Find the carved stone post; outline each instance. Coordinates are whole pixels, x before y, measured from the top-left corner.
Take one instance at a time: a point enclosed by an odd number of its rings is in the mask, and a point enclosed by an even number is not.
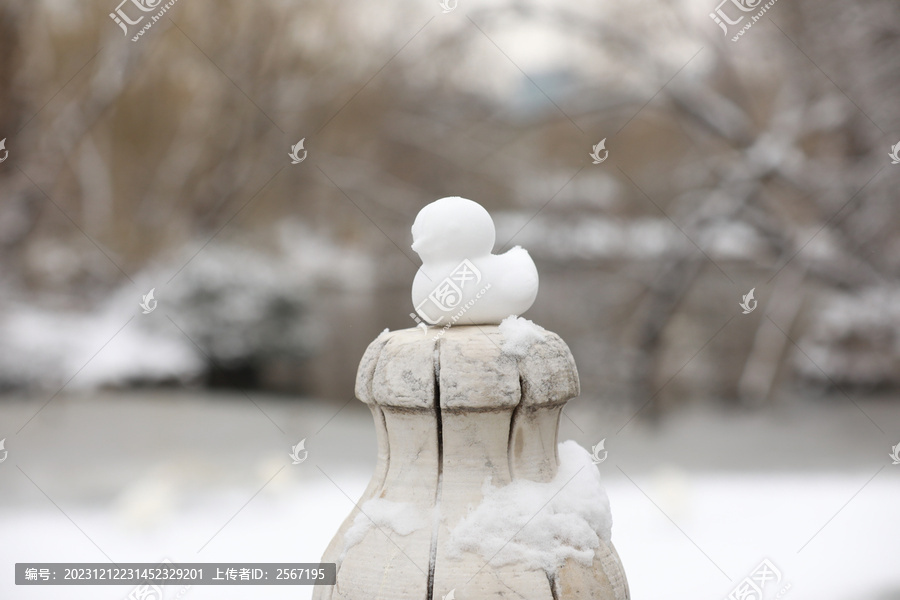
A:
[[[338,564],[336,585],[316,587],[315,600],[427,600],[523,598],[530,600],[629,600],[626,578],[606,527],[585,547],[545,546],[559,540],[536,541],[530,529],[511,532],[509,543],[492,543],[487,529],[502,531],[503,517],[491,518],[484,536],[468,522],[468,537],[460,535],[462,521],[491,513],[477,512],[485,497],[517,482],[539,492],[554,483],[560,464],[557,447],[558,424],[563,404],[580,393],[578,375],[570,350],[557,335],[532,325],[538,334],[512,345],[497,326],[457,326],[438,335],[435,330],[410,329],[383,333],[367,348],[357,372],[356,395],[371,408],[378,434],[378,465],[367,489],[330,544],[321,560]],[[564,521],[570,516],[552,503],[535,509],[535,513],[555,511],[552,518]],[[557,500],[577,486],[563,481],[550,499]],[[569,550],[580,555],[538,566],[548,556],[565,556]],[[596,505],[607,506],[601,489]],[[589,462],[580,471],[596,468]]]

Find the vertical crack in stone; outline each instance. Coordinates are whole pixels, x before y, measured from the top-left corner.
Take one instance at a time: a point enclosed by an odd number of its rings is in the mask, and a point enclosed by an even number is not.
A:
[[[549,584],[552,600],[559,600],[559,595],[557,587],[557,579],[556,575],[545,571]]]
[[[387,426],[385,413],[381,408],[377,408],[377,412],[381,419],[382,430],[386,448],[386,457],[382,476],[378,491],[373,497],[383,497],[385,483],[387,479],[387,475],[390,470],[391,453],[390,450],[390,438],[387,432]]]
[[[522,408],[525,395],[525,387],[526,383],[523,377],[519,375],[520,396],[519,403],[513,410],[511,414],[508,437],[507,454],[510,481],[514,480],[516,476],[514,467],[515,463],[515,458],[514,437],[519,413]]]
[[[387,428],[386,417],[384,411],[376,405],[372,405],[373,419],[378,419],[380,423],[380,427],[382,432],[379,438],[383,438],[386,449],[386,457],[380,479],[376,487],[371,495],[364,495],[357,504],[361,504],[368,499],[375,498],[382,498],[384,494],[384,488],[388,473],[390,469],[390,439],[387,433]],[[338,558],[334,559],[336,570],[335,585],[324,586],[324,590],[319,600],[332,600],[343,564],[342,554],[338,554]],[[338,534],[343,538],[347,531],[341,532],[340,528]],[[377,421],[374,426],[379,427],[379,423]],[[345,544],[342,538],[341,545]],[[350,516],[354,516],[353,511]]]
[[[565,403],[561,404],[556,411],[555,425],[553,430],[552,449],[553,460],[552,476],[555,477],[558,472],[558,468],[560,463],[559,458],[558,446],[559,444],[559,430],[561,421],[562,413],[565,407]]]
[[[433,357],[434,367],[434,400],[436,423],[437,449],[437,483],[433,511],[432,533],[427,590],[427,600],[434,600],[434,579],[440,520],[440,508],[442,489],[443,463],[443,445],[442,422],[440,390],[440,340],[436,340]]]

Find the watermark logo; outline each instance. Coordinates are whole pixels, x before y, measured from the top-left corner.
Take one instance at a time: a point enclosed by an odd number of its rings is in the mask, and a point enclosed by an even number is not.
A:
[[[163,600],[164,596],[164,592],[161,586],[153,584],[141,584],[131,590],[124,600]],[[172,561],[165,557],[160,564],[159,568],[163,569],[173,565]]]
[[[709,16],[723,29],[723,35],[728,35],[728,29],[727,25],[735,25],[741,22],[745,16],[740,16],[733,21],[724,11],[721,7],[731,1],[739,10],[746,12],[751,12],[762,0],[756,0],[755,4],[751,4],[751,2],[746,0],[722,0],[713,12]]]
[[[734,20],[730,19],[723,10],[722,6],[730,2],[742,12],[753,12],[763,0],[723,0],[718,5],[713,13],[710,13],[710,17],[722,28],[726,36],[728,32],[726,24],[731,25],[735,25],[744,20],[743,14]]]
[[[748,293],[742,297],[742,302],[738,304],[743,310],[743,314],[749,314],[754,311],[758,304],[758,303],[754,298],[754,294],[755,288],[752,288]]]
[[[594,465],[600,464],[606,460],[608,456],[608,451],[605,450],[605,438],[596,445],[592,447],[592,461]],[[602,457],[599,455],[602,451]]]
[[[429,301],[439,311],[446,313],[459,308],[458,312],[450,317],[439,332],[433,337],[436,341],[454,324],[492,287],[489,283],[463,305],[463,291],[468,284],[477,285],[482,279],[482,275],[479,269],[468,259],[464,259],[445,279],[440,282],[430,294],[415,307],[416,312],[423,318],[419,320],[413,312],[409,315],[418,322],[418,326],[427,334],[429,325],[439,325],[444,319],[446,315],[440,315],[435,318],[429,315],[424,308]]]
[[[292,447],[292,451],[290,455],[289,455],[293,460],[292,464],[295,465],[300,464],[306,460],[308,456],[308,451],[305,450],[305,437],[296,445]],[[301,458],[300,454],[301,451],[303,453]]]
[[[148,12],[156,7],[147,7],[147,5],[139,0],[135,1],[131,0],[124,0],[116,7],[115,12],[108,14],[113,21],[122,28],[124,34],[127,38],[128,32],[128,25],[138,25],[145,17],[142,15],[135,20],[133,20],[123,11],[122,6],[129,2],[133,2],[142,12]]]
[[[157,306],[158,302],[154,298],[155,288],[152,288],[147,294],[142,296],[142,301],[139,306],[143,309],[143,314],[148,314],[152,312]]]
[[[307,152],[304,148],[304,144],[305,138],[302,138],[298,143],[291,147],[291,151],[288,156],[292,159],[292,164],[298,164],[304,161],[307,156]],[[299,157],[299,151],[303,151],[303,155]]]
[[[8,452],[5,448],[5,441],[6,437],[4,439],[0,440],[0,451],[2,451],[2,457],[0,457],[0,463],[1,463],[5,462],[8,456]]]
[[[163,591],[160,586],[153,584],[142,584],[131,590],[124,600],[163,600]]]
[[[2,139],[4,140],[0,140],[0,151],[3,151],[3,155],[0,159],[0,163],[4,162],[8,157],[9,152],[6,150],[5,146],[6,138]],[[897,145],[900,146],[900,144]]]
[[[605,161],[608,157],[609,152],[605,148],[606,137],[597,144],[592,147],[592,151],[590,155],[593,160],[593,164],[599,164]],[[604,153],[602,159],[599,154],[602,150]]]
[[[453,588],[444,596],[442,596],[442,600],[455,600],[455,588]]]
[[[454,10],[458,5],[458,0],[440,0],[440,7],[442,8],[442,12],[446,14]]]
[[[759,8],[758,12],[754,15],[749,15],[749,20],[731,39],[732,42],[737,42],[740,37],[748,30],[774,5],[777,0],[770,0],[760,7],[763,0],[722,0],[716,7],[716,9],[708,16],[723,30],[723,34],[727,36],[729,33],[729,25],[739,25],[746,17],[736,12],[737,19],[733,19],[723,10],[723,5],[730,3],[740,11],[744,13],[753,12]]]
[[[900,164],[900,141],[896,145],[892,146],[891,151],[889,155],[892,160],[892,164]],[[2,149],[2,142],[0,142],[0,149]]]
[[[448,277],[441,281],[438,285],[414,310],[430,325],[437,325],[444,317],[440,316],[435,319],[430,317],[423,307],[430,300],[440,311],[445,312],[453,310],[462,302],[463,290],[470,281],[474,280],[474,284],[480,283],[482,277],[481,273],[469,259],[464,259],[451,273]]]
[[[762,600],[763,596],[763,591],[767,584],[771,582],[777,584],[781,582],[782,578],[782,574],[769,559],[764,559],[749,576],[744,578],[732,591],[728,596],[726,600]],[[775,597],[780,598],[791,588],[791,584],[786,584]]]
[[[122,0],[116,8],[114,12],[109,14],[110,18],[122,29],[125,36],[129,36],[129,26],[140,24],[145,18],[145,16],[149,16],[150,20],[143,25],[139,31],[132,37],[131,41],[135,42],[158,21],[162,18],[167,11],[174,5],[177,0],[170,0],[163,4],[163,0]],[[121,8],[129,2],[140,11],[144,13],[157,13],[152,15],[140,15],[137,19],[133,19]]]
[[[428,329],[428,325],[419,318],[417,314],[413,313],[409,313],[410,317],[417,322],[417,328],[421,328],[423,331],[423,336],[427,336]]]
[[[892,454],[889,455],[892,460],[893,460],[892,465],[896,465],[900,464],[900,443],[896,444],[898,445],[892,447]],[[2,441],[0,441],[0,449],[2,449]]]

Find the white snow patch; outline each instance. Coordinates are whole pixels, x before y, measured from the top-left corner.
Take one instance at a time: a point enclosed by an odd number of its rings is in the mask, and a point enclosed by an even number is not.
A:
[[[138,298],[118,310],[108,307],[89,313],[63,311],[51,312],[45,309],[22,305],[10,307],[0,318],[0,336],[6,349],[0,356],[0,378],[21,385],[42,385],[53,387],[67,381],[70,389],[89,389],[107,385],[123,385],[135,380],[163,380],[168,378],[186,381],[202,372],[203,362],[194,348],[173,336],[140,328],[129,322],[128,315],[137,304],[139,294],[132,294]]]
[[[872,385],[887,382],[900,382],[900,289],[896,286],[880,286],[861,289],[851,293],[831,293],[818,298],[818,308],[813,314],[815,325],[805,333],[802,342],[805,352],[793,355],[794,365],[802,376],[815,381]]]
[[[546,330],[527,319],[511,315],[502,321],[499,326],[499,330],[503,339],[501,349],[503,353],[523,358],[534,343],[544,340]]]
[[[762,255],[764,249],[762,241],[758,233],[748,224],[736,221],[720,223],[717,228],[708,230],[703,237],[705,243],[701,243],[705,252],[717,258],[736,260]]]
[[[553,574],[570,558],[586,565],[591,565],[600,540],[610,542],[612,521],[608,498],[600,480],[600,475],[588,452],[574,441],[570,440],[559,445],[560,464],[557,476],[546,484],[521,479],[497,489],[487,480],[483,488],[484,499],[451,532],[448,549],[451,556],[460,556],[462,552],[477,553],[496,566],[515,563],[523,569],[540,569]]]
[[[344,545],[340,558],[342,562],[348,550],[362,541],[369,529],[374,526],[384,529],[388,529],[402,536],[406,536],[413,532],[426,526],[429,521],[428,516],[422,509],[411,503],[405,502],[396,502],[380,498],[375,498],[366,502],[360,507],[361,511],[354,519],[353,524],[344,535]]]
[[[372,257],[362,250],[352,245],[343,243],[331,236],[320,232],[301,221],[290,220],[280,224],[276,238],[280,256],[272,261],[280,270],[279,275],[317,285],[324,285],[340,289],[364,292],[373,289],[376,283]]]
[[[78,297],[80,310],[50,298],[46,301],[12,294],[6,287],[0,289],[4,310],[0,315],[0,387],[58,388],[75,375],[68,387],[86,389],[173,380],[187,382],[200,377],[209,367],[205,354],[224,364],[258,357],[298,359],[309,355],[326,335],[314,301],[321,290],[367,292],[375,286],[371,257],[297,221],[282,222],[264,250],[237,243],[213,244],[192,258],[197,248],[177,248],[171,256],[157,259],[135,276],[136,285],[126,284],[94,299]],[[40,254],[47,275],[77,271],[80,259],[65,247],[53,245]],[[139,301],[152,287],[160,310],[151,316],[140,311]],[[167,284],[182,266],[185,271]]]
[[[648,260],[693,247],[688,239],[666,219],[646,218],[627,219],[579,214],[578,218],[539,216],[529,221],[531,215],[509,211],[496,215],[498,236],[501,240],[515,235],[518,241],[546,259],[563,260]],[[734,260],[758,257],[765,247],[764,241],[756,231],[745,223],[734,221],[711,226],[699,232],[703,249],[714,258]],[[516,234],[527,220],[530,226]]]
[[[795,588],[784,599],[852,600],[888,598],[900,588],[900,572],[891,539],[885,532],[900,530],[900,511],[893,510],[900,495],[900,478],[878,476],[798,555],[797,551],[872,474],[875,468],[848,472],[806,471],[743,473],[711,473],[688,468],[679,487],[685,487],[684,512],[672,518],[720,564],[728,565],[732,581],[727,581],[655,505],[634,484],[615,470],[605,480],[616,511],[616,545],[629,580],[632,598],[659,599],[676,595],[681,598],[724,598],[767,555],[784,574],[783,584],[765,590],[771,600],[788,580]],[[201,554],[205,562],[317,562],[348,512],[345,497],[325,478],[305,480],[295,472],[284,481],[280,475],[272,483],[285,482],[285,486],[270,494],[271,483]],[[66,496],[55,497],[74,520],[105,547],[113,547],[115,560],[141,562],[169,557],[174,563],[195,560],[198,541],[206,541],[230,514],[263,484],[254,480],[233,488],[215,488],[199,493],[180,486],[176,504],[151,527],[125,527],[110,506],[101,502],[77,502]],[[7,493],[0,501],[1,564],[11,564],[29,555],[48,562],[105,561],[105,557],[48,502],[12,503]],[[59,590],[53,586],[15,586],[14,578],[6,574],[0,577],[0,599],[60,600]],[[195,586],[183,600],[247,600],[247,588],[236,586]],[[122,600],[131,588],[121,587],[118,595],[101,595],[102,587],[68,586],[64,600]],[[265,600],[310,600],[314,586],[266,586]],[[362,494],[371,477],[371,465],[364,470],[347,471],[340,481],[348,495],[355,498]],[[657,503],[661,501],[653,472],[630,473]],[[872,549],[848,569],[847,547]],[[172,599],[181,586],[170,586],[164,598]],[[61,495],[72,486],[56,479]]]

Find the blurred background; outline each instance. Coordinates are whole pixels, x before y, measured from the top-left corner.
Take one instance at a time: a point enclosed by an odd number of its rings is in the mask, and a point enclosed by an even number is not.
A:
[[[722,598],[765,557],[781,568],[791,598],[895,600],[900,597],[900,569],[887,544],[900,536],[900,469],[888,455],[900,440],[900,170],[889,155],[900,139],[900,10],[891,0],[778,0],[742,37],[731,40],[753,13],[713,0],[614,2],[470,0],[422,1],[178,0],[147,31],[109,18],[118,9],[134,20],[155,0],[0,0],[0,169],[0,434],[9,458],[0,465],[0,596],[14,598],[125,598],[124,588],[15,588],[11,563],[32,560],[315,561],[368,482],[376,454],[370,415],[352,396],[356,367],[368,343],[382,330],[414,327],[409,287],[419,265],[408,231],[420,207],[453,194],[484,204],[497,223],[497,253],[520,244],[533,256],[541,276],[540,296],[526,317],[564,337],[578,362],[583,395],[570,403],[559,434],[589,447],[604,439],[610,459],[602,465],[616,520],[614,532],[636,599],[669,595]],[[193,588],[188,597],[243,598],[240,588]],[[309,589],[254,588],[259,598],[308,597]],[[290,448],[303,438],[311,457],[303,466],[291,465]],[[717,8],[742,23],[721,28],[710,16]],[[589,153],[603,139],[609,158],[595,165]],[[299,165],[287,155],[302,140]],[[751,313],[739,306],[752,289]]]

